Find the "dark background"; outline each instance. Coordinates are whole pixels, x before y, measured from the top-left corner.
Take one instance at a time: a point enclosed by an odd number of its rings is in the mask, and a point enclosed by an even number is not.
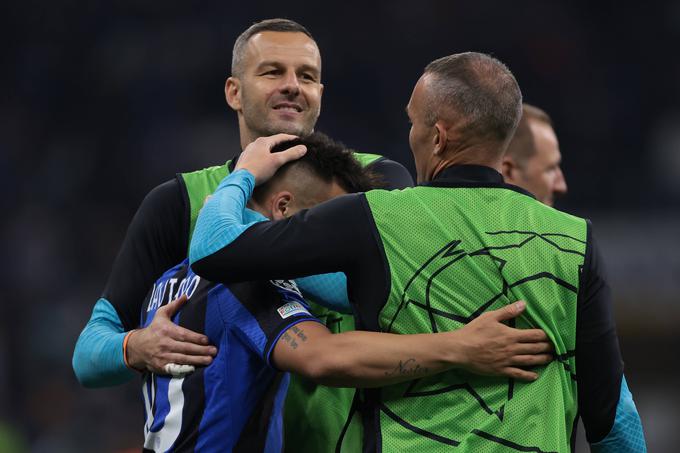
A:
[[[593,220],[610,273],[628,379],[643,420],[650,451],[673,451],[680,438],[678,363],[680,308],[680,2],[411,1],[349,2],[307,5],[285,2],[175,2],[141,1],[93,2],[30,0],[5,4],[0,8],[0,83],[0,174],[3,187],[2,250],[2,315],[0,319],[0,451],[22,452],[118,451],[142,445],[142,408],[136,383],[109,390],[80,389],[69,364],[75,341],[101,291],[127,225],[146,192],[175,173],[222,163],[240,149],[235,116],[224,103],[223,84],[228,75],[233,41],[253,21],[282,15],[305,24],[318,41],[323,57],[324,100],[318,128],[359,151],[381,153],[413,168],[407,140],[408,127],[404,109],[414,84],[429,60],[468,49],[491,53],[509,65],[520,83],[526,101],[544,108],[553,117],[564,158],[563,167],[571,193],[557,207]]]

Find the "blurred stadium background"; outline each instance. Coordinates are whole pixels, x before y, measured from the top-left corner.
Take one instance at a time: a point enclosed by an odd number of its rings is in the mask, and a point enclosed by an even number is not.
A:
[[[281,16],[301,21],[316,37],[323,56],[324,101],[318,129],[361,151],[382,153],[413,168],[407,141],[408,130],[404,106],[426,62],[443,55],[470,50],[489,52],[508,64],[517,77],[526,99],[552,114],[563,153],[563,167],[571,193],[557,207],[593,220],[608,266],[614,292],[626,373],[643,420],[650,452],[676,451],[680,438],[678,367],[680,300],[680,5],[677,1],[619,2],[406,0],[304,4],[286,2],[160,2],[142,1],[94,2],[27,0],[2,4],[1,23],[0,179],[3,190],[2,248],[4,252],[0,328],[0,452],[138,451],[141,442],[142,412],[136,382],[111,390],[80,389],[69,365],[74,343],[101,291],[128,222],[146,192],[175,173],[221,163],[239,150],[235,115],[226,107],[222,92],[235,37],[255,20]]]

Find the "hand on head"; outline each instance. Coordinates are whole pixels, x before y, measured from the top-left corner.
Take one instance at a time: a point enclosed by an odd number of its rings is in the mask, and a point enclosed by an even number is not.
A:
[[[262,184],[272,177],[279,168],[288,162],[301,158],[305,154],[307,149],[304,145],[296,145],[284,151],[273,153],[270,151],[278,144],[298,138],[297,136],[286,134],[278,134],[268,137],[260,137],[248,145],[240,156],[234,170],[244,169],[249,171],[255,178],[256,185]]]

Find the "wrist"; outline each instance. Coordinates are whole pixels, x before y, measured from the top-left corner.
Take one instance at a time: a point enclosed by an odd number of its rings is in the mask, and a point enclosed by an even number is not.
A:
[[[465,366],[467,362],[465,348],[460,332],[459,330],[443,333],[446,337],[446,341],[439,343],[444,346],[442,353],[445,361],[449,366],[451,368],[461,368]]]
[[[134,352],[134,347],[131,347],[131,338],[137,333],[139,329],[133,329],[126,334],[123,341],[123,359],[125,364],[127,368],[140,372],[143,371],[139,366],[139,362]]]
[[[256,182],[256,178],[252,170],[248,169],[249,168],[239,166],[237,165],[234,170],[235,171],[231,174],[235,174],[237,173],[241,176],[247,179],[252,179],[253,184],[254,183]]]

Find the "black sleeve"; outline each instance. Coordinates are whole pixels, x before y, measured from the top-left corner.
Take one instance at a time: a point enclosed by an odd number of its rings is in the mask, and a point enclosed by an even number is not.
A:
[[[260,222],[250,227],[233,242],[215,253],[199,260],[192,265],[194,272],[210,280],[226,283],[259,279],[289,279],[308,275],[342,271],[350,277],[351,272],[365,255],[364,251],[371,247],[374,236],[370,229],[372,224],[363,206],[364,194],[350,194],[330,200],[311,209],[302,211],[290,218],[274,222]]]
[[[385,158],[381,158],[366,167],[380,176],[385,185],[384,188],[389,190],[396,189],[401,189],[414,186],[414,182],[412,176],[402,164]]]
[[[102,296],[110,302],[116,310],[126,331],[139,326],[141,306],[152,284],[164,271],[183,260],[186,256],[188,247],[188,208],[182,185],[177,178],[154,188],[143,200],[128,229],[121,248],[114,262],[113,267]]]
[[[593,443],[602,440],[610,431],[614,423],[623,373],[623,363],[614,321],[611,291],[606,281],[602,259],[591,231],[592,227],[588,222],[588,242],[577,308],[576,357],[579,409],[584,425],[588,442]]]

